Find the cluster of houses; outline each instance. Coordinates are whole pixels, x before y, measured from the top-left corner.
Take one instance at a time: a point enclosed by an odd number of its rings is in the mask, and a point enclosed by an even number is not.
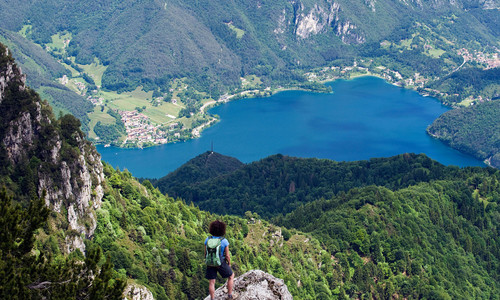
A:
[[[87,99],[89,101],[95,106],[98,105],[102,105],[103,103],[104,99],[105,98],[99,97],[88,96]]]
[[[127,135],[126,142],[164,144],[168,142],[167,133],[159,129],[159,125],[152,125],[147,116],[143,114],[136,111],[120,111],[119,113],[124,124],[126,129]]]
[[[85,83],[78,81],[75,79],[73,80],[75,85],[77,86],[78,90],[80,90],[83,96],[84,94],[85,96],[85,87],[86,89]]]
[[[462,56],[466,61],[476,61],[480,63],[486,64],[488,69],[493,68],[500,67],[500,59],[499,54],[500,50],[496,50],[498,51],[496,53],[488,54],[478,51],[474,51],[474,53],[470,53],[467,49],[463,48],[458,51],[458,54]]]
[[[73,79],[73,83],[75,84],[77,88],[83,96],[86,94],[85,90],[86,88],[85,83],[78,81],[75,79]],[[69,83],[69,79],[66,74],[61,77],[63,78],[59,78],[59,82],[64,85],[66,85]]]

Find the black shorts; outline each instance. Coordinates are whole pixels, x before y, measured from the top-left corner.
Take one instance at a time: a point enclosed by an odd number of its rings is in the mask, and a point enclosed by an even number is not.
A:
[[[213,267],[207,266],[206,270],[206,274],[205,278],[210,280],[212,279],[216,279],[217,275],[217,271],[221,276],[222,278],[226,278],[230,277],[233,273],[232,269],[231,268],[226,262],[222,262],[221,266],[217,267]]]

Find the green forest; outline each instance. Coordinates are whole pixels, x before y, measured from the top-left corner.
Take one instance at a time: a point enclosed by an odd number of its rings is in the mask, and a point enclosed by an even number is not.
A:
[[[160,187],[175,181],[165,192],[189,199],[204,209],[245,216],[260,215],[275,224],[312,234],[333,256],[336,264],[326,275],[329,287],[335,291],[340,282],[343,292],[350,296],[370,299],[389,298],[395,294],[411,299],[498,299],[500,257],[498,231],[500,212],[500,174],[496,169],[475,167],[461,168],[443,166],[423,155],[404,154],[395,157],[348,163],[338,163],[326,160],[302,159],[277,155],[201,181],[187,185],[188,179],[176,178],[173,174],[185,174],[182,168],[155,183]],[[204,154],[185,165],[188,170],[193,170],[193,165],[207,158]]]
[[[430,125],[427,130],[431,135],[436,137],[452,147],[461,151],[472,155],[482,160],[487,160],[493,167],[500,167],[500,100],[495,100],[449,111],[443,114]]]
[[[447,94],[447,96],[442,100],[446,103],[451,105],[459,103],[469,97],[476,98],[481,97],[486,99],[495,100],[500,99],[500,84],[499,80],[500,76],[500,68],[496,68],[484,70],[476,67],[471,68],[466,68],[458,71],[441,79],[437,80],[429,85],[429,88],[438,90]]]
[[[440,179],[451,179],[466,178],[470,169],[463,170],[452,166],[447,167],[421,154],[403,154],[388,158],[373,158],[367,161],[347,162],[337,162],[325,159],[307,159],[278,155],[274,155],[227,172],[209,177],[196,174],[207,174],[206,168],[195,168],[206,160],[207,154],[203,154],[188,162],[171,174],[152,182],[163,192],[175,197],[179,197],[194,203],[202,209],[243,216],[248,209],[268,218],[278,214],[287,214],[302,204],[321,198],[329,198],[340,192],[346,192],[353,188],[373,185],[384,186],[393,190],[424,182]],[[477,168],[474,172],[490,172],[485,169]]]

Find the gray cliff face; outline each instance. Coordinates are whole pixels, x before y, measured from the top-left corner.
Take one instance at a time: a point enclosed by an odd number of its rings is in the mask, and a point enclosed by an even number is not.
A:
[[[357,28],[353,21],[345,17],[340,4],[332,0],[322,1],[318,1],[309,8],[300,0],[292,0],[290,3],[294,11],[287,11],[287,9],[283,9],[278,17],[276,27],[273,31],[280,43],[283,43],[283,38],[289,31],[293,33],[297,40],[305,40],[317,35],[326,34],[331,31],[346,44],[359,44],[365,42],[365,37]],[[282,50],[287,49],[284,46]]]
[[[57,213],[63,219],[62,226],[66,233],[66,246],[64,250],[68,252],[78,249],[84,252],[83,238],[92,236],[96,227],[96,221],[95,210],[100,208],[103,195],[104,174],[100,156],[79,130],[75,130],[72,134],[72,151],[78,154],[69,157],[63,152],[68,150],[63,148],[68,143],[55,126],[48,107],[31,91],[25,87],[25,77],[7,53],[6,48],[1,47],[0,52],[0,85],[0,109],[2,113],[2,121],[5,125],[0,132],[0,145],[3,149],[6,161],[12,169],[26,170],[26,164],[33,168],[35,189],[39,197],[43,196],[48,207]]]
[[[474,3],[457,0],[364,0],[358,5],[355,0],[351,6],[347,0],[320,0],[316,1],[288,0],[288,5],[276,12],[275,24],[273,32],[283,51],[291,45],[286,42],[286,36],[293,35],[299,43],[320,35],[335,35],[345,44],[361,44],[374,37],[367,36],[366,25],[387,17],[386,12],[388,7],[404,9],[409,12],[438,11],[446,12],[460,10],[466,10],[466,5],[475,5]],[[486,9],[498,9],[500,0],[477,0],[477,6]],[[368,19],[358,18],[358,14]]]
[[[237,293],[237,299],[242,300],[292,300],[293,298],[283,280],[273,276],[260,270],[252,270],[234,279],[233,293]],[[225,283],[224,285],[215,291],[215,299],[227,299],[227,287]],[[206,300],[210,300],[210,295],[204,299]]]
[[[66,161],[61,158],[60,149],[61,145],[60,141],[55,140],[51,153],[50,159],[59,168],[55,171],[61,175],[56,178],[49,174],[40,171],[38,175],[39,179],[38,192],[41,196],[45,190],[45,201],[48,207],[59,213],[67,212],[68,231],[74,233],[66,236],[66,245],[65,250],[68,254],[77,248],[84,253],[85,247],[83,243],[83,238],[88,238],[92,236],[97,225],[95,211],[101,207],[101,201],[104,193],[103,188],[104,176],[102,163],[100,161],[100,156],[93,147],[89,147],[84,140],[79,140],[78,147],[81,153],[76,160]]]

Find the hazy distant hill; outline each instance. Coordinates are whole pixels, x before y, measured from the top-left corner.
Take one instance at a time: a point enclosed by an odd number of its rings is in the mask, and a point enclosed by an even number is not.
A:
[[[378,44],[384,40],[411,38],[415,26],[435,32],[449,42],[458,46],[477,41],[482,45],[497,45],[499,22],[497,1],[465,0],[452,1],[344,0],[323,0],[231,1],[227,0],[211,1],[180,0],[160,1],[155,0],[137,1],[58,0],[22,1],[13,9],[11,2],[2,0],[0,4],[0,16],[3,28],[16,31],[26,24],[32,25],[30,39],[42,44],[49,43],[53,34],[66,31],[73,35],[69,50],[78,63],[91,63],[96,56],[108,67],[103,77],[103,86],[113,90],[132,89],[139,85],[147,87],[161,86],[171,78],[187,76],[202,90],[239,86],[239,76],[253,74],[275,82],[303,79],[291,70],[321,66],[335,59],[352,59],[361,53],[366,46],[372,51],[372,43]]]

